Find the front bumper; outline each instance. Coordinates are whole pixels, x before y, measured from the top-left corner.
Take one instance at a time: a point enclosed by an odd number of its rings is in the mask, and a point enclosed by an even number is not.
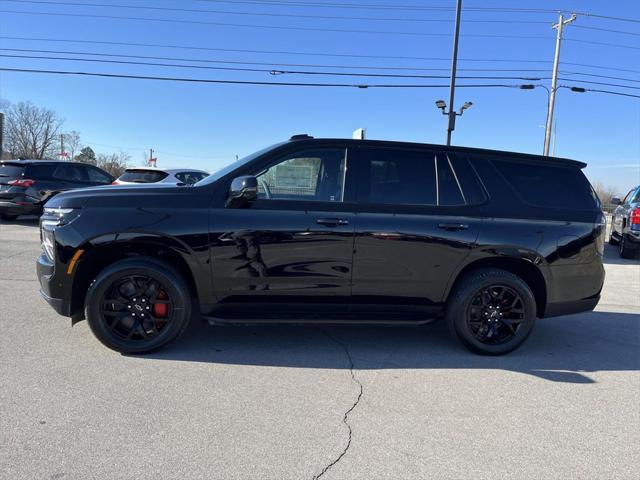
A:
[[[37,275],[40,285],[40,294],[58,314],[69,317],[72,315],[71,302],[71,298],[64,298],[63,291],[63,285],[55,280],[55,265],[42,253],[36,262],[36,269]]]

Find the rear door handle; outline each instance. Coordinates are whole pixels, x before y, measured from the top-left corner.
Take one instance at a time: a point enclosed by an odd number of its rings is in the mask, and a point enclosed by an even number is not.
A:
[[[470,227],[466,224],[456,223],[440,223],[439,225],[438,223],[438,228],[443,229],[449,231],[453,231],[466,230]]]
[[[318,224],[328,226],[335,226],[348,225],[349,221],[345,219],[333,218],[320,218],[316,220],[317,225]]]

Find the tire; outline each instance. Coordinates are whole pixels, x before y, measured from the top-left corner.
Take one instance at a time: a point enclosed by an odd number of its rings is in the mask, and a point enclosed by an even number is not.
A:
[[[2,220],[6,220],[11,221],[17,219],[19,215],[14,214],[10,214],[0,211],[0,217]]]
[[[526,340],[533,328],[536,318],[536,304],[534,296],[528,285],[518,276],[508,271],[497,269],[479,269],[468,273],[456,283],[447,303],[445,318],[451,334],[470,350],[476,353],[486,355],[503,355],[516,349]]]
[[[613,232],[611,232],[609,238],[609,244],[613,246],[617,246],[620,244],[620,240],[614,237]]]
[[[187,327],[191,314],[191,297],[189,287],[181,275],[168,264],[151,258],[142,257],[118,261],[103,270],[92,283],[86,295],[85,312],[90,328],[99,341],[112,350],[127,354],[147,353],[158,349],[170,343],[180,336]]]
[[[625,235],[623,233],[619,246],[620,246],[619,253],[621,258],[626,259],[634,259],[637,253],[637,250],[629,248],[625,239]]]

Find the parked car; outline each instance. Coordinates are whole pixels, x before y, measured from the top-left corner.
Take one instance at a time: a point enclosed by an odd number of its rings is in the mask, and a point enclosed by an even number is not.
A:
[[[162,183],[169,184],[192,185],[205,178],[210,174],[206,171],[190,169],[161,169],[150,167],[127,168],[124,173],[113,182],[114,185],[126,185],[144,183]]]
[[[48,202],[40,224],[44,251],[36,263],[42,294],[56,311],[77,321],[86,317],[93,332],[104,345],[121,352],[138,353],[155,350],[180,336],[191,316],[192,302],[209,322],[223,324],[306,322],[424,324],[443,316],[454,336],[470,349],[483,354],[503,354],[517,348],[529,335],[537,317],[549,317],[592,310],[598,302],[605,274],[602,261],[606,223],[596,195],[581,170],[586,164],[571,160],[508,152],[385,141],[326,139],[298,136],[241,159],[189,188],[137,186],[82,190],[58,195]]]
[[[106,172],[94,166],[81,163],[62,161],[34,160],[5,160],[0,162],[0,216],[4,219],[14,219],[20,215],[40,215],[45,202],[54,195],[60,192],[85,187],[108,185],[113,181],[113,177]]]
[[[620,257],[625,258],[632,258],[637,257],[640,250],[640,186],[637,186],[628,192],[622,201],[616,197],[611,199],[612,204],[617,205],[612,215],[612,222],[609,240],[610,245],[619,245]]]

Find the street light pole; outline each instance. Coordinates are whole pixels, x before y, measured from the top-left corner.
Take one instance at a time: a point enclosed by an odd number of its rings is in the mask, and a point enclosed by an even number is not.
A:
[[[462,0],[457,0],[456,15],[456,20],[454,37],[452,59],[450,86],[449,108],[448,115],[447,138],[446,144],[450,146],[451,142],[452,132],[455,128],[456,113],[454,107],[455,88],[456,78],[457,64],[458,48],[460,28],[462,4]]]
[[[553,123],[553,119],[555,102],[555,96],[557,88],[557,80],[561,45],[564,26],[576,20],[576,14],[572,14],[569,19],[565,20],[563,14],[560,13],[558,23],[551,28],[557,29],[556,43],[551,86],[548,105],[548,109],[545,132],[545,138],[544,142],[543,155],[548,156]]]

